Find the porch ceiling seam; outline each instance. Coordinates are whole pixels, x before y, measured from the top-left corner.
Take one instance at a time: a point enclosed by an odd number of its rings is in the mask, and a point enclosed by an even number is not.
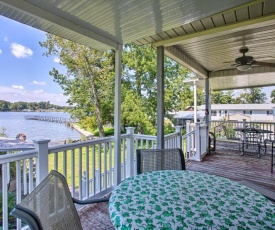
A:
[[[165,47],[165,55],[171,58],[180,64],[184,66],[189,69],[196,74],[204,78],[206,78],[208,77],[208,73],[199,63],[194,60],[190,58],[180,51],[174,47],[172,46],[168,47]]]
[[[252,26],[270,21],[271,21],[275,20],[275,14],[269,14],[271,15],[260,17],[261,18],[252,19],[240,22],[227,25],[213,28],[206,30],[186,35],[184,35],[176,37],[153,43],[154,47],[163,46],[165,47],[180,44],[184,41],[196,38],[201,38],[205,39],[212,38],[213,36],[217,37],[216,36],[228,34],[234,32],[234,30],[240,29],[241,27],[248,26]]]
[[[0,0],[0,2],[4,5],[13,9],[19,10],[20,12],[24,12],[30,15],[40,19],[48,21],[56,25],[77,33],[87,37],[108,46],[110,48],[118,49],[118,47],[119,43],[104,36],[98,33],[92,31],[75,23],[64,18],[56,15],[50,12],[28,2],[23,0],[17,1],[19,0]]]
[[[270,73],[274,73],[275,75],[275,68],[263,66],[252,66],[250,70],[243,72],[238,71],[240,70],[234,69],[222,70],[213,72],[209,72],[209,78],[211,79],[220,77],[231,76],[248,75],[259,74]]]

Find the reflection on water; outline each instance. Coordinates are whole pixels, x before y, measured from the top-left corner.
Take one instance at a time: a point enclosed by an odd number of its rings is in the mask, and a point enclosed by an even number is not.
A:
[[[2,127],[6,128],[6,133],[9,138],[15,138],[18,133],[24,133],[27,137],[27,142],[32,142],[33,139],[50,139],[53,141],[62,141],[70,139],[75,140],[80,138],[82,135],[75,130],[67,126],[63,123],[50,122],[33,120],[25,120],[24,116],[30,115],[32,116],[37,115],[42,116],[61,117],[70,118],[70,115],[68,113],[58,112],[0,112],[0,131],[2,131]]]

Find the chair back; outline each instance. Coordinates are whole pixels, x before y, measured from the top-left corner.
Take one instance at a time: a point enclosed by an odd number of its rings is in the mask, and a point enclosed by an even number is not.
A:
[[[72,199],[70,191],[66,180],[64,176],[57,172],[52,170],[48,176],[27,196],[24,199],[21,203],[16,205],[15,209],[11,213],[12,215],[22,220],[28,224],[31,229],[54,229],[63,230],[74,229],[82,229],[79,217]]]
[[[140,174],[146,172],[162,170],[185,170],[185,161],[183,153],[181,149],[175,148],[173,149],[137,149],[137,174]]]

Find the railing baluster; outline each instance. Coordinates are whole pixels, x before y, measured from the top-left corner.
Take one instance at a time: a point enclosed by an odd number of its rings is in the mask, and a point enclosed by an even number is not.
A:
[[[89,173],[90,175],[89,168],[89,146],[87,146],[86,149],[86,173],[85,177],[86,189],[86,198],[90,197],[89,196],[89,178],[90,180]]]
[[[16,161],[16,202],[17,204],[21,202],[21,163],[20,161]],[[17,219],[17,229],[21,229],[21,220],[19,219]]]
[[[72,149],[71,152],[71,175],[72,191],[71,191],[73,198],[75,195],[75,149]]]
[[[113,163],[112,160],[112,144],[113,143],[109,142],[109,186],[112,186],[113,185],[113,181],[112,166],[113,168],[112,163]]]
[[[29,179],[29,193],[32,192],[33,188],[33,172],[34,174],[33,169],[33,159],[31,158],[29,158],[29,171],[28,175]]]
[[[2,223],[3,229],[8,229],[8,184],[7,171],[8,166],[6,165],[9,163],[4,163],[6,164],[2,164]]]
[[[27,190],[27,172],[26,167],[27,169],[26,164],[26,159],[24,159],[23,162],[23,194],[26,195],[28,191]]]
[[[96,169],[95,158],[96,160],[95,155],[95,147],[93,144],[92,149],[92,176],[93,180],[92,181],[93,185],[92,194],[95,194],[96,192],[96,172],[95,174],[96,170],[95,172]]]
[[[122,160],[124,168],[123,173],[123,179],[126,179],[126,177],[127,171],[126,173],[127,167],[126,168],[127,163],[126,160],[127,162],[126,155],[126,151],[127,147],[126,149],[126,143],[125,139],[121,140],[123,141],[123,162]]]
[[[54,152],[54,170],[58,171],[58,152]]]
[[[78,159],[79,167],[79,173],[78,171],[79,175],[79,199],[82,200],[82,175],[83,177],[82,172],[82,149],[81,147],[77,150],[79,150],[79,161]]]
[[[98,190],[100,193],[101,189],[101,144],[98,144]]]
[[[63,174],[66,179],[67,177],[67,152],[65,149],[63,152]]]
[[[104,178],[103,189],[106,189],[107,187],[107,163],[106,159],[107,159],[106,147],[106,143],[104,143]]]

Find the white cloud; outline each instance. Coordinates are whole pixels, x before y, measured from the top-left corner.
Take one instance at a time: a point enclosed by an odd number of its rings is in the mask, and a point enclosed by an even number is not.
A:
[[[13,55],[17,58],[24,58],[29,57],[33,55],[33,51],[27,47],[24,46],[20,44],[14,43],[12,43],[10,49],[11,47],[11,51]]]
[[[60,63],[60,58],[56,57],[54,57],[53,61],[57,63]]]
[[[44,90],[36,90],[32,92],[35,94],[43,94],[44,92]]]
[[[1,55],[2,51],[0,48],[0,53]]]
[[[0,86],[0,96],[1,100],[5,100],[11,102],[16,102],[20,101],[29,102],[33,102],[50,101],[51,105],[52,104],[63,106],[67,106],[66,102],[68,99],[68,97],[61,94],[48,93],[41,90],[30,91],[12,87],[6,87]]]
[[[31,83],[35,85],[41,85],[39,86],[46,85],[46,82],[42,82],[34,81]]]
[[[17,89],[23,90],[25,88],[21,85],[12,85],[12,88]]]
[[[5,42],[8,42],[8,37],[5,36],[3,39]]]

